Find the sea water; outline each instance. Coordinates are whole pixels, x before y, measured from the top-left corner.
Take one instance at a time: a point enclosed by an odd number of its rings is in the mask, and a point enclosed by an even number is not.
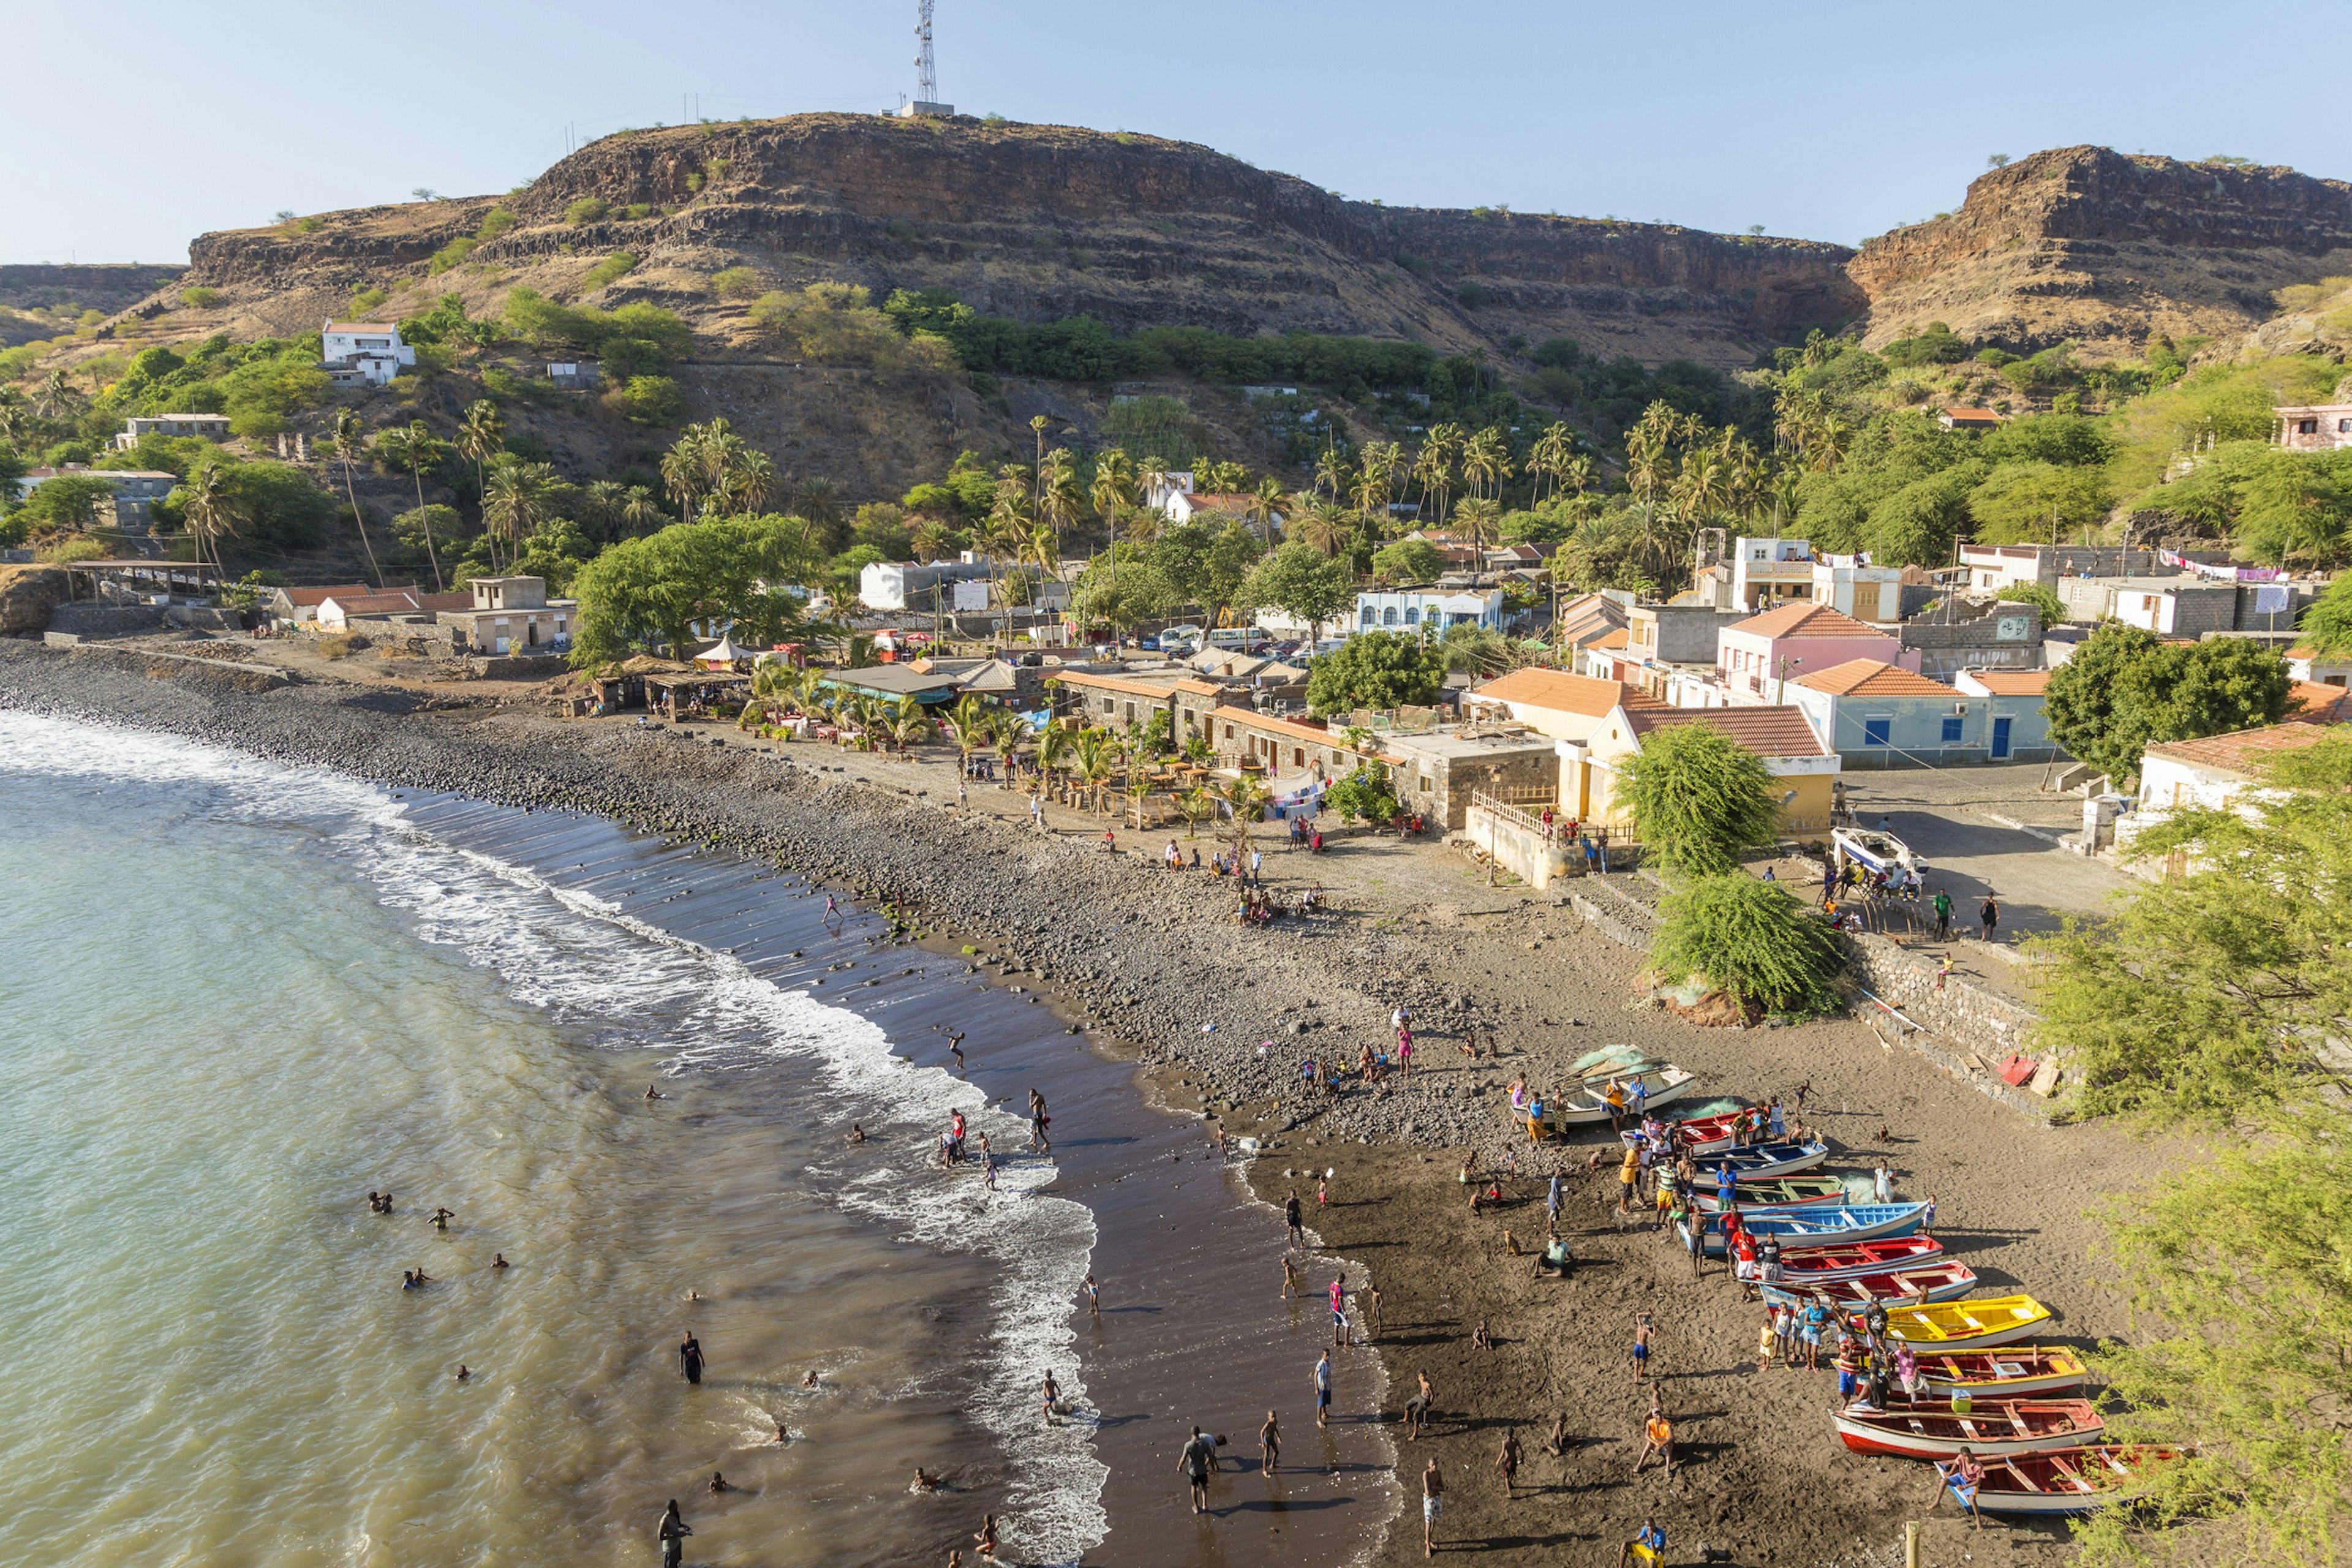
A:
[[[941,1554],[993,1510],[1014,1562],[1346,1562],[1395,1508],[1374,1357],[1348,1357],[1334,1427],[1303,1438],[1304,1389],[1324,1320],[1270,1290],[1280,1228],[1181,1125],[1138,1106],[1121,1070],[1074,1047],[1034,998],[977,989],[960,963],[888,947],[881,924],[773,867],[724,864],[596,820],[385,789],[172,739],[0,711],[0,1301],[12,1331],[0,1340],[0,1485],[13,1559],[73,1564],[610,1563],[649,1562],[661,1504],[681,1500],[694,1563],[886,1563]],[[1267,1403],[1291,1407],[1295,1474],[1218,1479],[1215,1516],[1179,1530],[1173,1457],[1190,1418],[1251,1430]],[[957,1109],[999,1153],[997,1185],[936,1167],[936,1133]],[[1020,1090],[1042,1080],[1055,1095],[1057,1154],[1028,1152]],[[1089,1321],[1073,1300],[1090,1266],[1108,1282],[1109,1310]],[[681,1379],[675,1349],[691,1331],[709,1357],[700,1387]],[[1036,1381],[1053,1368],[1068,1414],[1042,1420]],[[971,1070],[950,1069],[942,1028],[967,1032]],[[949,1486],[910,1492],[918,1463]]]

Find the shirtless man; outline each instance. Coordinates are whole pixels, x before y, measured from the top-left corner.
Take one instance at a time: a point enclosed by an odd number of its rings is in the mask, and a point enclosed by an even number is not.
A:
[[[1442,1471],[1438,1460],[1433,1458],[1427,1462],[1423,1476],[1425,1558],[1433,1556],[1433,1533],[1435,1525],[1441,1514],[1444,1486]]]
[[[1278,1473],[1280,1435],[1276,1413],[1270,1409],[1260,1432],[1262,1460],[1262,1474],[1271,1476]]]
[[[919,1465],[916,1468],[913,1480],[910,1486],[911,1490],[927,1493],[937,1489],[941,1485],[940,1479],[929,1476],[925,1470]]]
[[[1418,1392],[1406,1402],[1407,1439],[1412,1442],[1426,1428],[1433,1398],[1433,1386],[1425,1372],[1416,1372]]]
[[[1059,1396],[1058,1386],[1050,1368],[1045,1374],[1042,1384],[1044,1418],[1048,1426],[1056,1424],[1059,1413]]]
[[[1497,1456],[1496,1466],[1506,1483],[1506,1500],[1510,1501],[1515,1494],[1515,1483],[1516,1472],[1523,1455],[1515,1429],[1507,1427],[1506,1436]]]
[[[430,1216],[430,1222],[436,1229],[446,1233],[448,1220],[455,1217],[454,1212],[445,1206],[436,1208]]]

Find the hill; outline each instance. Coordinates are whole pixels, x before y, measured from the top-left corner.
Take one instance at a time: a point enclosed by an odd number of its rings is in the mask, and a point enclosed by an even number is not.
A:
[[[2179,161],[2080,146],[2040,153],[1978,177],[1958,211],[1869,240],[1846,269],[1868,299],[1866,343],[1874,348],[1942,321],[1959,337],[2027,353],[2072,340],[2090,361],[2138,358],[2153,337],[2214,339],[2248,331],[2273,315],[2274,291],[2352,270],[2352,185],[2278,168]]]

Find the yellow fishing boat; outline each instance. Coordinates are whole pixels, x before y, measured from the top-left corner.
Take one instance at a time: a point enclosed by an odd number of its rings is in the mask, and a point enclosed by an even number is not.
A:
[[[1969,1300],[1887,1309],[1887,1335],[1911,1345],[1916,1352],[1974,1351],[2004,1344],[2036,1334],[2053,1317],[2050,1310],[2030,1295]]]

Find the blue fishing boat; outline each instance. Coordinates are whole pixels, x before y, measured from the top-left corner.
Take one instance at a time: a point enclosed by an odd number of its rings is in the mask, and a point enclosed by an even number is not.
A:
[[[1925,1203],[1836,1206],[1820,1205],[1741,1216],[1743,1229],[1754,1236],[1778,1236],[1785,1247],[1829,1245],[1874,1238],[1906,1237],[1916,1233],[1927,1211]],[[1704,1216],[1704,1248],[1709,1256],[1720,1255],[1725,1251],[1720,1214]],[[1685,1247],[1689,1244],[1688,1223],[1676,1226]]]

